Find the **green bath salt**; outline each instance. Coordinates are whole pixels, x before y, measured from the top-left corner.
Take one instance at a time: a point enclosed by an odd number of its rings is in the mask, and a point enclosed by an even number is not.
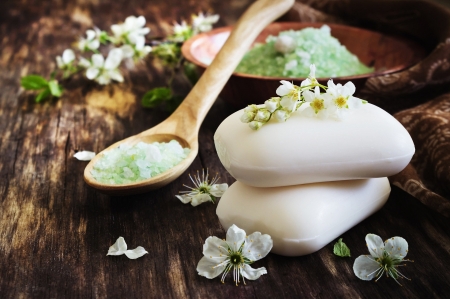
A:
[[[132,146],[126,145],[122,145],[105,153],[96,163],[91,171],[92,176],[98,181],[102,183],[113,184],[123,184],[135,182],[147,179],[155,176],[175,166],[185,159],[190,152],[190,148],[184,148],[174,139],[167,143],[161,142],[154,142],[149,144],[140,142]]]
[[[266,40],[266,44],[258,44],[247,53],[237,67],[236,72],[265,76],[280,77],[308,77],[309,73],[309,67],[312,63],[316,65],[316,78],[324,78],[346,76],[362,74],[371,72],[375,69],[366,66],[359,61],[357,57],[348,51],[345,46],[341,45],[339,41],[331,35],[331,31],[329,26],[325,25],[320,28],[307,28],[297,31],[291,30],[280,32],[278,36],[269,36]]]

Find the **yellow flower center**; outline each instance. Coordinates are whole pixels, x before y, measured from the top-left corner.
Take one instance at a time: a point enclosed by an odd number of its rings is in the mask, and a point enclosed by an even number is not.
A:
[[[292,99],[293,99],[297,100],[299,95],[299,89],[296,85],[293,89],[291,89],[287,96],[291,98]]]
[[[334,100],[335,105],[339,108],[341,109],[344,108],[348,108],[347,103],[347,98],[342,97],[344,96],[340,96]]]
[[[317,115],[317,113],[325,108],[324,105],[324,100],[323,100],[316,98],[309,104],[314,111]]]

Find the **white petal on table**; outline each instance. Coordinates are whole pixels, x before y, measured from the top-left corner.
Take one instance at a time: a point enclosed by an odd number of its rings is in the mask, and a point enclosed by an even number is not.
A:
[[[226,265],[216,266],[220,263],[218,262],[205,256],[203,257],[202,257],[197,266],[197,270],[198,274],[207,278],[210,279],[214,278],[218,276],[224,271]]]
[[[255,232],[246,237],[246,241],[244,245],[243,252],[244,256],[253,261],[259,260],[265,257],[269,253],[273,246],[273,242],[270,235],[266,234],[263,235],[259,232]]]
[[[237,251],[245,240],[246,235],[245,231],[233,224],[228,230],[226,236],[226,241],[233,251]]]
[[[242,276],[250,280],[254,280],[258,279],[261,275],[266,274],[267,274],[267,271],[265,267],[263,267],[256,269],[253,268],[247,264],[244,264],[241,271],[242,271]]]
[[[77,159],[81,161],[89,161],[95,157],[95,152],[87,151],[80,151],[76,153],[75,152],[74,157]]]
[[[407,255],[408,249],[408,244],[406,240],[404,238],[400,237],[394,237],[386,241],[385,245],[385,249],[390,256],[394,258],[402,259]]]
[[[127,249],[127,245],[123,237],[119,237],[116,241],[109,249],[107,255],[120,255],[124,254]]]
[[[374,278],[378,271],[376,270],[380,269],[380,266],[371,256],[367,255],[362,255],[357,258],[356,258],[353,266],[353,270],[354,272],[357,277],[363,280],[370,280]]]
[[[373,257],[381,258],[383,255],[384,248],[384,244],[381,238],[378,236],[374,234],[368,234],[365,239],[366,241],[367,246],[370,253]]]
[[[144,255],[149,253],[141,246],[139,246],[133,250],[127,250],[123,253],[130,259],[136,259],[143,256]]]

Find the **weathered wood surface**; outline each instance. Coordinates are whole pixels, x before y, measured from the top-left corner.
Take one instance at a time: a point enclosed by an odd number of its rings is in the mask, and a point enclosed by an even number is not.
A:
[[[215,205],[204,204],[195,208],[182,204],[174,196],[189,180],[187,173],[169,185],[159,190],[136,196],[112,197],[101,194],[85,185],[82,174],[86,163],[71,158],[76,150],[93,150],[97,152],[116,141],[140,132],[158,123],[168,116],[164,111],[141,109],[139,99],[147,89],[164,84],[164,71],[158,63],[148,63],[126,73],[125,83],[102,87],[78,77],[67,83],[65,95],[58,101],[35,104],[32,95],[19,87],[20,76],[36,73],[48,76],[54,65],[54,58],[93,25],[106,29],[130,15],[144,15],[155,36],[167,33],[173,20],[179,20],[199,11],[213,10],[222,16],[219,26],[232,24],[248,5],[249,1],[123,1],[80,0],[76,1],[1,1],[0,6],[0,284],[0,298],[306,298],[446,298],[450,291],[450,251],[449,220],[430,210],[413,198],[395,187],[385,208],[342,235],[352,251],[352,258],[343,259],[332,255],[332,243],[316,253],[304,257],[288,258],[271,254],[254,265],[267,267],[268,274],[255,281],[235,287],[230,276],[223,286],[218,279],[210,280],[197,275],[195,268],[202,255],[202,244],[209,235],[226,236],[215,215]],[[404,281],[400,288],[392,279],[382,278],[378,283],[361,281],[352,272],[353,259],[367,251],[363,237],[370,232],[384,237],[401,236],[409,242],[409,258],[416,260],[402,271],[413,281]],[[219,101],[213,106],[200,131],[200,153],[188,171],[204,168],[220,173],[224,182],[232,183],[233,179],[220,164],[213,146],[213,133],[223,118],[232,112],[231,108]],[[143,245],[150,253],[136,261],[124,257],[106,257],[107,248],[120,236],[124,236],[130,248]]]

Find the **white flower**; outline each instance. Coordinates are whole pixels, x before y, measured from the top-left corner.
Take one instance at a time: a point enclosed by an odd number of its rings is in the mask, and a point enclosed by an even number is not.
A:
[[[72,64],[75,59],[75,55],[72,49],[67,49],[63,51],[62,57],[57,55],[56,60],[58,68],[63,69],[64,69],[72,65]]]
[[[308,78],[301,82],[301,87],[311,86],[311,88],[316,85],[318,84],[318,82],[315,77],[316,67],[314,64],[311,64],[310,67],[310,73],[308,77]]]
[[[213,236],[207,238],[203,247],[203,252],[204,256],[199,262],[197,268],[198,274],[209,279],[214,278],[222,274],[221,280],[223,284],[225,279],[229,271],[233,270],[233,277],[237,286],[240,281],[241,276],[245,285],[245,278],[252,280],[256,280],[262,275],[268,273],[264,267],[254,269],[248,265],[263,258],[269,253],[273,246],[273,242],[270,236],[266,234],[263,235],[259,232],[255,232],[246,237],[246,232],[233,224],[228,230],[226,236],[226,241]]]
[[[87,151],[80,151],[76,153],[75,152],[74,157],[77,159],[81,161],[88,161],[92,160],[95,156],[95,152]]]
[[[189,176],[195,187],[184,186],[191,189],[190,191],[179,191],[184,194],[175,196],[182,202],[186,204],[190,202],[192,206],[196,206],[204,202],[210,201],[215,203],[216,197],[221,197],[228,187],[228,184],[225,183],[221,184],[216,184],[219,179],[216,175],[209,183],[208,178],[208,170],[206,170],[206,177],[203,169],[202,172],[202,177],[197,171],[197,176],[192,177],[189,173]]]
[[[286,54],[293,52],[295,50],[296,46],[295,40],[291,37],[286,35],[281,35],[277,37],[275,42],[274,47],[276,51],[281,53]]]
[[[259,109],[255,116],[254,120],[259,122],[266,123],[270,118],[271,114],[268,109],[263,108],[261,109]]]
[[[81,37],[79,41],[78,42],[78,47],[80,51],[94,50],[98,49],[100,45],[99,36],[100,38],[100,30],[96,28],[95,27],[95,31],[90,29],[86,31],[86,38]]]
[[[124,59],[125,58],[129,58],[142,59],[146,57],[152,50],[152,47],[144,44],[139,43],[135,45],[130,45],[128,44],[122,45],[120,49],[122,49]]]
[[[279,81],[282,85],[277,88],[276,93],[278,95],[282,97],[280,104],[285,108],[290,111],[294,111],[296,107],[297,102],[300,100],[300,88],[290,82],[283,80]]]
[[[278,97],[273,97],[270,99],[265,101],[264,105],[267,110],[272,113],[277,109],[279,108],[280,104],[280,98]]]
[[[251,129],[256,131],[257,130],[261,128],[263,124],[263,123],[256,121],[251,121],[250,123],[249,121],[249,126]]]
[[[86,73],[87,78],[91,80],[96,80],[100,84],[104,85],[109,84],[112,79],[119,82],[123,82],[123,77],[117,68],[122,61],[123,53],[120,48],[115,48],[110,51],[105,61],[103,56],[100,54],[96,54],[92,55],[92,62],[88,62],[89,64]],[[86,60],[84,61],[80,61],[80,64],[87,64]]]
[[[240,118],[241,122],[246,123],[248,123],[254,120],[256,113],[254,112],[245,112],[244,110],[244,114],[240,117],[242,118]]]
[[[136,44],[145,44],[145,38],[144,36],[150,32],[149,28],[144,27],[146,22],[145,17],[141,16],[137,17],[133,16],[128,16],[123,24],[115,24],[110,27],[113,33],[115,38],[114,43]]]
[[[115,256],[124,254],[130,259],[136,259],[148,253],[143,247],[139,246],[133,250],[127,250],[127,245],[123,237],[119,237],[116,241],[109,249],[107,255],[113,255]]]
[[[328,108],[330,104],[331,97],[325,93],[321,95],[319,86],[315,86],[314,93],[308,90],[303,91],[302,93],[306,103],[310,105],[302,111],[302,115],[303,114],[310,116],[317,116],[321,118],[325,118],[327,116]]]
[[[285,109],[279,109],[281,110],[277,110],[274,114],[275,119],[279,122],[284,122],[290,117],[291,113]]]
[[[399,263],[410,260],[404,259],[408,251],[408,244],[405,239],[398,237],[394,237],[385,241],[384,244],[380,237],[374,234],[368,234],[365,239],[370,255],[362,255],[355,259],[353,267],[354,272],[357,277],[363,280],[371,280],[376,277],[377,282],[385,272],[387,277],[392,277],[399,284],[400,284],[396,279],[403,278],[410,280],[396,269],[401,266],[406,266]]]
[[[219,19],[219,15],[205,15],[201,12],[196,16],[197,15],[192,15],[192,25],[194,32],[198,33],[199,32],[206,32],[211,30],[212,28],[212,24],[216,23]]]
[[[358,98],[352,96],[356,89],[354,85],[351,81],[346,83],[345,85],[338,84],[334,84],[333,80],[331,78],[326,85],[328,85],[327,94],[330,95],[332,104],[330,108],[330,112],[334,113],[337,118],[341,118],[347,113],[349,109],[353,109],[358,108],[362,105],[362,100]]]

